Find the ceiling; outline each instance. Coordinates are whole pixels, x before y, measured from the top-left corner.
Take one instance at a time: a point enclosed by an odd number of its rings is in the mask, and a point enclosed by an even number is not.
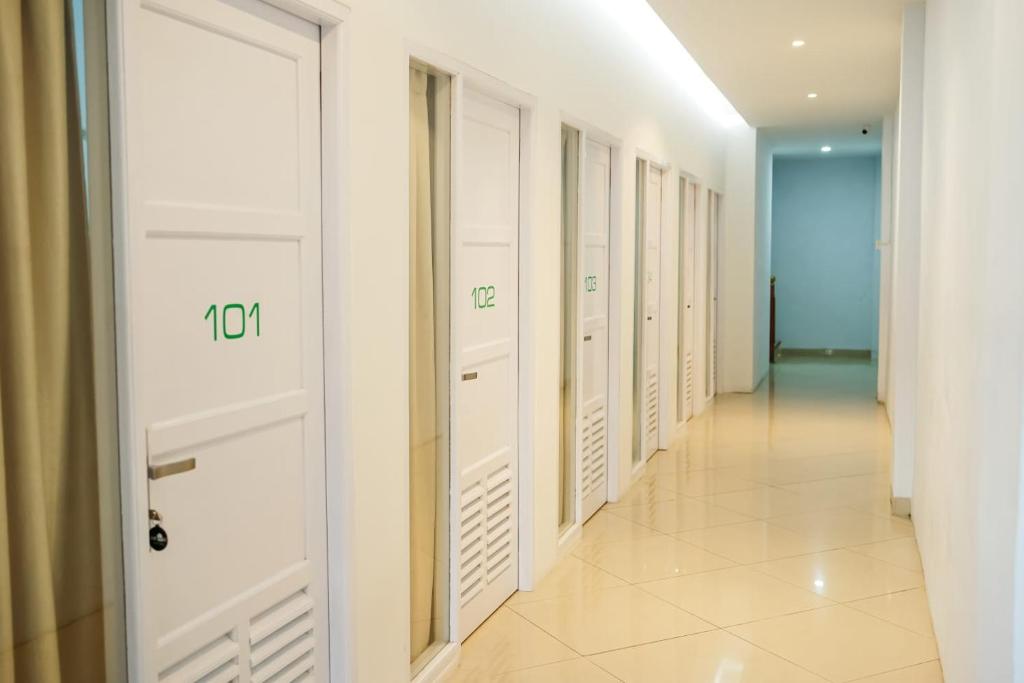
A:
[[[849,135],[851,142],[867,143],[870,136],[859,135],[865,124],[876,130],[881,119],[895,110],[898,95],[899,49],[902,9],[910,0],[648,0],[651,5],[751,127],[770,127],[781,140],[787,131],[824,136]],[[797,38],[807,42],[799,50],[791,45]],[[816,99],[806,97],[811,92],[819,93]],[[804,141],[809,145],[817,144],[816,139]]]

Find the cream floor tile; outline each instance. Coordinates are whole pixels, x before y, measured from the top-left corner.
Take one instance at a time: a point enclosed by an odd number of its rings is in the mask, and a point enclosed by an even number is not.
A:
[[[459,666],[451,680],[458,681],[484,680],[509,671],[576,658],[577,654],[558,640],[507,607],[501,607],[478,628],[463,644]]]
[[[577,549],[574,554],[585,561],[630,583],[637,583],[723,568],[734,565],[731,561],[669,536],[661,536],[622,542],[591,545]]]
[[[857,683],[944,683],[943,673],[939,660],[934,661],[865,678],[858,679]]]
[[[843,605],[835,606],[769,619],[731,628],[730,632],[783,658],[833,681],[848,681],[929,661],[937,657],[934,640],[911,632]]]
[[[664,501],[613,509],[611,513],[660,532],[669,534],[681,531],[731,524],[750,520],[749,516],[696,499],[681,497],[675,500]]]
[[[723,631],[714,631],[595,655],[590,659],[626,683],[822,683],[823,679]]]
[[[850,550],[876,558],[905,569],[918,572],[922,571],[921,561],[916,541],[912,536],[882,542],[851,547]]]
[[[847,546],[860,545],[913,535],[913,527],[908,521],[892,517],[885,517],[851,509],[843,508],[811,512],[774,518],[769,521],[773,525],[783,527],[807,537],[837,546]]]
[[[520,670],[503,675],[497,679],[498,683],[615,683],[619,680],[584,658]]]
[[[792,531],[769,524],[763,521],[750,522],[691,531],[676,534],[677,538],[693,544],[715,554],[720,555],[740,564],[751,564],[776,559],[808,554],[830,549],[835,547],[821,541],[804,537]]]
[[[636,484],[616,502],[608,502],[603,507],[603,511],[611,511],[618,508],[639,505],[647,505],[658,502],[675,500],[678,494],[674,491],[656,486],[653,481],[642,480]]]
[[[867,556],[842,549],[795,557],[753,565],[754,569],[839,602],[846,602],[919,587],[923,585],[923,576]]]
[[[516,605],[511,608],[577,652],[586,655],[711,630],[714,626],[667,603],[633,586],[627,586],[585,592],[553,600]]]
[[[646,473],[644,479],[652,479],[657,486],[669,489],[686,496],[696,497],[733,491],[754,489],[762,486],[757,482],[728,474],[724,474],[714,469],[705,469],[694,471],[681,471],[661,473]]]
[[[920,634],[932,637],[933,631],[926,591],[922,588],[888,594],[873,598],[850,602],[848,606],[863,611]]]
[[[573,556],[569,556],[562,559],[532,591],[518,591],[509,599],[507,604],[511,605],[550,599],[588,590],[626,585],[625,581]]]
[[[830,501],[835,505],[856,505],[875,498],[880,495],[887,496],[889,488],[888,478],[876,475],[846,476],[805,482],[782,487],[811,500]]]
[[[790,491],[774,487],[764,487],[756,489],[717,494],[705,497],[699,499],[727,509],[733,510],[742,514],[761,519],[796,514],[822,508],[817,508],[813,503]]]
[[[730,626],[830,605],[831,601],[820,596],[745,567],[736,567],[641,584],[640,588],[720,627]]]
[[[628,540],[660,535],[660,533],[650,528],[629,521],[621,517],[603,510],[596,513],[583,527],[579,547],[586,547],[594,544]]]

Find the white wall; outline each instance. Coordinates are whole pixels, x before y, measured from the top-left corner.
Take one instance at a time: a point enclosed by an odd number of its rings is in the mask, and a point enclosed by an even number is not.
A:
[[[755,272],[754,293],[755,326],[754,331],[754,368],[753,383],[755,387],[768,375],[770,354],[768,343],[770,332],[770,289],[772,237],[772,209],[773,159],[774,155],[773,144],[760,130],[757,137],[756,156]]]
[[[752,128],[737,130],[730,136],[726,157],[726,191],[723,203],[724,213],[719,236],[719,265],[718,354],[720,366],[718,370],[718,393],[749,392],[756,388],[755,373],[755,353],[762,340],[755,334],[755,265],[756,243],[754,237],[757,133]]]
[[[920,310],[915,477],[912,508],[925,571],[934,624],[946,679],[950,683],[998,683],[1024,679],[1021,644],[1024,567],[1020,563],[1022,422],[1024,391],[1024,227],[1020,214],[1024,150],[1024,4],[1018,0],[928,0],[925,41],[923,167],[921,206]]]
[[[905,8],[902,39],[900,100],[897,118],[897,144],[894,194],[895,198],[892,255],[892,301],[890,327],[889,389],[887,393],[887,404],[893,433],[892,496],[908,500],[912,496],[914,468],[918,347],[918,316],[920,292],[920,257],[922,196],[923,88],[925,49],[925,5],[912,5]]]
[[[878,246],[880,279],[879,286],[878,348],[877,397],[879,401],[886,402],[888,393],[890,353],[890,328],[892,304],[892,274],[893,208],[895,137],[895,123],[894,116],[887,116],[883,122],[881,162],[880,233]]]
[[[564,113],[604,129],[624,141],[619,170],[624,181],[620,198],[623,251],[619,254],[620,320],[632,321],[634,162],[636,148],[699,176],[718,190],[724,189],[725,129],[681,89],[679,72],[664,62],[644,35],[634,34],[620,19],[625,7],[647,8],[639,0],[479,2],[475,0],[353,0],[349,24],[351,181],[348,219],[351,227],[352,271],[348,275],[353,291],[351,326],[352,449],[354,453],[353,548],[354,669],[360,682],[408,681],[408,571],[407,314],[408,280],[407,129],[407,47],[417,44],[446,54],[537,97],[534,144],[528,159],[533,195],[526,213],[533,232],[524,239],[526,271],[522,301],[533,307],[530,346],[524,351],[535,391],[532,444],[523,444],[521,457],[532,459],[535,479],[535,540],[532,547],[538,576],[547,571],[556,555],[558,421],[560,116]],[[623,351],[618,373],[622,401],[609,407],[619,419],[618,453],[625,467],[623,487],[628,483],[632,330],[625,324],[617,331]],[[677,182],[668,182],[665,201],[676,207]]]

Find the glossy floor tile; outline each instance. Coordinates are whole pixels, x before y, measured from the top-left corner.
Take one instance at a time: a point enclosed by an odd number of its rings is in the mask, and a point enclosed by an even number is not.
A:
[[[687,425],[685,436],[650,459],[642,476],[618,502],[608,504],[584,526],[578,542],[531,592],[517,593],[466,641],[451,681],[557,682],[790,683],[857,680],[878,683],[941,683],[942,678],[912,523],[889,515],[888,489],[889,433],[883,410],[874,399],[874,368],[867,363],[798,361],[776,364],[769,381],[752,395],[723,395]]]
[[[714,629],[713,625],[658,598],[634,586],[626,586],[580,593],[553,600],[521,604],[510,608],[579,653],[586,655],[653,642]]]
[[[819,683],[825,680],[722,630],[686,637],[617,651],[594,656],[593,661],[623,681],[630,683],[736,683],[740,682],[775,683]]]
[[[828,607],[765,620],[730,628],[730,632],[752,643],[831,681],[850,681],[878,673],[931,661],[938,657],[934,640],[914,633],[844,605]]]

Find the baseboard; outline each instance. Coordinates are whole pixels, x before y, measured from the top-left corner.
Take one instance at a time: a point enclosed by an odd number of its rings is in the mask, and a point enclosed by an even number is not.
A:
[[[839,358],[848,359],[871,360],[873,352],[869,349],[842,349],[820,348],[793,348],[783,347],[778,352],[777,356],[779,359],[794,358]]]
[[[412,679],[412,683],[431,683],[441,680],[455,669],[458,663],[461,648],[459,643],[450,642],[445,645],[419,673]]]
[[[898,497],[890,495],[891,511],[892,515],[909,519],[911,516],[911,498],[905,497]]]

